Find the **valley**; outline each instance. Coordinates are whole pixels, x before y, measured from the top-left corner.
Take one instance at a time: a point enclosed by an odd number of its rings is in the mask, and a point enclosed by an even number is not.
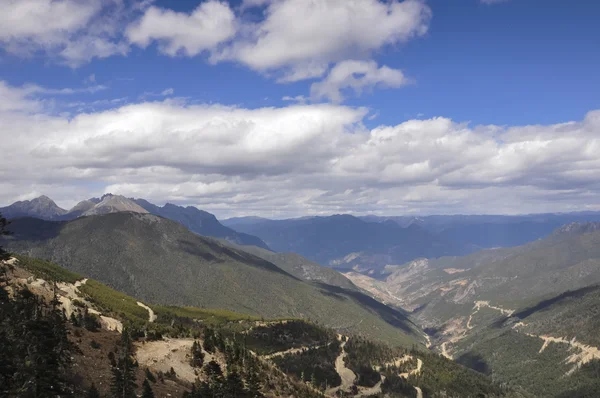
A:
[[[559,391],[573,383],[594,383],[593,378],[581,381],[589,368],[600,361],[597,331],[600,307],[599,268],[600,261],[598,224],[568,224],[558,229],[546,238],[523,246],[473,254],[465,257],[429,260],[416,260],[400,267],[388,267],[388,274],[379,279],[352,272],[344,274],[355,284],[387,303],[411,310],[411,314],[430,336],[432,348],[447,358],[455,360],[504,382],[510,382],[519,374],[528,376],[531,384],[523,387],[536,396],[543,396],[549,391]],[[539,384],[527,364],[532,362],[545,369],[552,367],[552,374],[568,379],[563,383]],[[498,350],[506,352],[500,356]]]
[[[483,0],[0,0],[0,398],[600,398],[600,10],[600,1]]]
[[[85,291],[84,286],[97,286],[96,282],[66,271],[55,265],[38,260],[21,257],[6,262],[3,266],[11,266],[2,287],[16,296],[30,290],[41,298],[50,299],[58,294],[63,310],[72,309],[70,316],[72,324],[67,325],[67,335],[76,345],[88,338],[99,353],[108,351],[107,341],[118,341],[118,335],[139,335],[139,330],[145,330],[145,337],[137,337],[132,347],[134,356],[139,368],[136,378],[149,380],[156,393],[168,396],[174,393],[194,394],[194,387],[216,389],[215,382],[224,383],[236,374],[251,378],[254,371],[261,374],[259,381],[269,379],[274,388],[267,396],[339,396],[339,390],[345,396],[364,397],[383,393],[402,396],[389,381],[409,380],[411,384],[401,384],[422,398],[425,390],[430,394],[435,391],[434,379],[420,376],[438,361],[424,351],[394,348],[357,337],[337,334],[330,330],[299,320],[256,321],[232,314],[218,320],[210,312],[197,309],[182,309],[203,318],[206,323],[197,323],[199,319],[167,315],[161,308],[146,305],[112,291],[113,300],[107,297],[108,287]],[[96,389],[106,393],[110,381],[98,382],[109,365],[107,359],[100,359],[97,354],[86,356],[77,355],[73,359],[85,373],[76,373],[83,378],[76,382],[66,380],[63,388],[73,388],[77,391],[91,387],[92,373],[96,378]],[[323,355],[329,348],[335,351],[328,365],[335,376],[331,381],[332,387],[315,385],[315,376],[328,361]],[[221,369],[224,379],[213,379],[213,375],[191,365],[190,358],[194,357],[196,343],[201,349],[201,362]],[[479,389],[487,390],[495,396],[510,396],[486,379],[467,372]],[[304,356],[319,358],[321,365],[309,362],[305,363],[299,382],[295,377],[296,371],[288,368],[284,363],[299,363],[296,359]],[[372,385],[363,381],[365,367],[356,367],[357,360],[370,362],[380,379]],[[101,311],[123,325],[123,329],[114,329],[105,323],[92,324]],[[261,396],[260,389],[265,388],[260,381],[256,386],[259,390],[239,390],[240,396]],[[449,361],[443,364],[452,368],[460,374],[466,371]],[[443,388],[458,389],[470,387],[452,382]],[[141,308],[149,316],[142,322],[135,319],[142,314],[135,308]],[[90,361],[98,361],[95,372],[89,371]],[[168,313],[176,314],[180,311],[173,307]],[[124,307],[121,300],[132,304]],[[307,371],[313,371],[312,376],[308,376]]]
[[[152,211],[123,211],[111,206],[105,214],[83,215],[71,220],[48,220],[26,217],[12,219],[11,235],[1,238],[1,244],[16,255],[5,264],[36,271],[38,278],[17,278],[20,284],[43,297],[50,298],[50,280],[58,279],[59,300],[67,318],[80,315],[82,308],[107,332],[141,331],[135,342],[136,360],[153,374],[168,375],[181,390],[208,380],[190,362],[190,354],[198,342],[204,363],[216,363],[223,369],[230,367],[231,356],[223,349],[211,350],[210,328],[218,328],[220,336],[234,345],[242,339],[246,352],[290,388],[300,388],[310,395],[370,397],[432,397],[442,393],[461,398],[465,392],[488,391],[485,396],[544,397],[549,393],[561,398],[575,391],[596,389],[594,370],[600,361],[599,320],[592,315],[600,313],[600,225],[592,223],[568,224],[540,239],[521,246],[483,250],[461,256],[418,258],[402,264],[373,268],[356,266],[338,271],[341,262],[327,268],[295,252],[275,252],[263,247],[240,244],[227,238],[207,237],[192,233],[183,222],[154,215],[157,210],[137,200]],[[438,379],[446,367],[453,377],[443,382]],[[349,254],[346,262],[361,261],[365,256]],[[537,373],[527,364],[534,363],[545,372]],[[61,269],[39,258],[61,264]]]

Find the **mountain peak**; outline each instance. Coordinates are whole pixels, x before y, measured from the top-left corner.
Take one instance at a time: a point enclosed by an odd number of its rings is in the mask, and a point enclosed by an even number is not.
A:
[[[27,216],[40,218],[50,220],[58,218],[68,212],[61,208],[51,199],[48,196],[42,195],[30,200],[18,201],[9,206],[2,208],[3,215],[8,218],[13,218]]]
[[[567,234],[573,235],[574,234],[582,234],[591,232],[600,231],[600,222],[572,222],[561,227],[556,230],[554,234],[556,235]]]
[[[121,195],[115,195],[108,193],[101,197],[100,202],[90,208],[81,215],[85,216],[96,215],[128,211],[139,213],[148,213],[148,211],[133,201]]]
[[[38,202],[49,203],[53,203],[54,205],[54,201],[52,199],[45,195],[42,195],[38,197],[31,200],[31,202],[38,201]]]

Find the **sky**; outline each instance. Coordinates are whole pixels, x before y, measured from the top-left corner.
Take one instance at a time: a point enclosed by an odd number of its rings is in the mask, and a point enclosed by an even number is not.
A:
[[[391,215],[460,214],[511,214],[600,210],[600,3],[592,1],[536,0],[179,0],[173,1],[123,0],[0,0],[0,206],[46,194],[66,209],[84,199],[110,193],[143,198],[160,205],[168,203],[197,206],[222,218],[248,215],[278,218],[341,213]]]

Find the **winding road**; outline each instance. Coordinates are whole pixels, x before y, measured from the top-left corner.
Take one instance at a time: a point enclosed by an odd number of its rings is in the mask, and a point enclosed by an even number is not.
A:
[[[152,323],[157,319],[157,317],[152,309],[146,305],[141,302],[140,303],[138,300],[137,305],[147,310],[149,315],[149,322]]]

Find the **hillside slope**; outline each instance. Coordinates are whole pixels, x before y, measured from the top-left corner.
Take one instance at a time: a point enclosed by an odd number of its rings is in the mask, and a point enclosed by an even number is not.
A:
[[[423,339],[418,330],[403,313],[386,306],[361,293],[325,284],[310,284],[292,276],[268,261],[192,233],[180,224],[154,215],[134,213],[116,213],[100,216],[90,216],[67,222],[51,222],[35,219],[18,219],[11,224],[12,235],[4,243],[11,250],[50,260],[149,303],[175,305],[190,305],[206,308],[226,309],[252,315],[268,317],[292,317],[310,319],[346,333],[355,333],[397,343],[410,344]]]
[[[357,290],[357,287],[347,278],[342,274],[328,267],[324,267],[301,256],[295,253],[279,253],[254,246],[240,246],[241,249],[249,253],[253,254],[270,262],[292,275],[300,279],[308,281],[319,282],[326,284],[353,290]]]
[[[13,333],[16,324],[25,329],[33,329],[37,325],[10,308],[23,307],[25,298],[35,295],[39,298],[26,303],[47,307],[50,299],[56,294],[60,302],[58,311],[67,310],[69,320],[61,316],[55,317],[53,331],[64,332],[71,344],[67,349],[61,368],[48,380],[34,378],[33,372],[19,372],[19,377],[32,379],[29,390],[59,384],[65,396],[86,396],[93,382],[102,396],[107,396],[113,386],[111,356],[129,346],[128,354],[138,363],[132,376],[136,381],[135,391],[138,396],[142,389],[142,380],[153,389],[155,396],[191,397],[208,396],[251,398],[262,397],[360,397],[383,394],[390,398],[422,396],[458,398],[474,396],[523,398],[522,394],[493,382],[489,377],[477,373],[435,354],[413,349],[391,346],[364,339],[341,335],[313,323],[297,320],[259,320],[224,311],[209,311],[193,308],[148,306],[106,286],[48,262],[22,256],[11,260],[6,279],[0,285],[0,295],[10,293],[12,299],[2,301],[1,312],[11,318],[0,317],[0,333],[9,337],[12,345],[44,344],[48,347],[56,347],[55,341],[48,338],[49,333],[40,334],[41,340],[28,341],[23,334]],[[29,358],[12,351],[3,358],[8,366],[0,368],[0,380],[9,380],[8,390],[13,391],[11,365],[23,366]],[[98,316],[126,326],[116,331],[106,323],[97,324]],[[131,339],[133,344],[120,344]],[[195,389],[196,395],[186,395]]]
[[[600,224],[596,223],[566,224],[544,239],[519,247],[484,251],[464,257],[414,261],[401,267],[390,267],[386,280],[376,280],[363,275],[347,274],[350,279],[376,296],[412,310],[412,315],[429,333],[433,344],[438,351],[480,371],[493,376],[495,380],[520,385],[536,396],[545,397],[597,396],[600,385],[592,383],[600,366],[600,341],[597,336],[600,301]],[[588,395],[577,395],[584,390]]]

